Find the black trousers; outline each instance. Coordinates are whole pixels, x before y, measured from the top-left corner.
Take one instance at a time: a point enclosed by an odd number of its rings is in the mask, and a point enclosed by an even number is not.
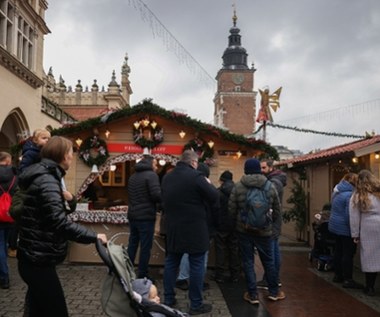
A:
[[[19,273],[21,277],[28,286],[26,297],[25,310],[28,310],[28,317],[69,317],[64,294],[55,266],[37,266],[19,256],[18,267]]]
[[[336,276],[345,279],[343,280],[348,280],[352,279],[353,269],[353,259],[356,252],[356,245],[351,237],[347,236],[338,235],[334,235],[336,243],[335,245],[334,260],[334,271]]]
[[[366,282],[366,288],[374,288],[374,287],[376,280],[377,276],[377,272],[365,272]]]

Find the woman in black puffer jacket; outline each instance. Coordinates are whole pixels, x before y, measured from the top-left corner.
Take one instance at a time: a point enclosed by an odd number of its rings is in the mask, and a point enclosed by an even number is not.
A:
[[[32,168],[26,169],[19,177],[19,187],[25,191],[24,204],[19,225],[20,230],[18,252],[18,267],[20,275],[28,286],[26,298],[26,306],[29,310],[29,317],[56,316],[68,317],[68,314],[64,294],[56,270],[56,265],[64,261],[67,253],[68,240],[84,243],[95,243],[98,237],[105,244],[108,238],[103,234],[98,234],[76,223],[69,221],[66,217],[65,201],[61,186],[61,180],[72,163],[73,155],[72,142],[62,137],[56,136],[51,138],[41,151],[41,162],[34,164]]]

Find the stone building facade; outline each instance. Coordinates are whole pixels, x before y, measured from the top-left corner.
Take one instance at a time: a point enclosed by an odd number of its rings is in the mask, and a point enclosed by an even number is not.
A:
[[[95,80],[90,91],[78,82],[74,90],[66,86],[61,76],[57,83],[50,68],[47,75],[43,68],[44,38],[50,31],[45,21],[45,13],[48,8],[48,0],[0,0],[0,106],[0,151],[10,151],[10,147],[26,139],[36,128],[45,128],[49,130],[60,127],[64,124],[96,116],[112,109],[129,106],[129,97],[132,92],[128,78],[130,70],[128,65],[126,56],[121,72],[121,83],[117,83],[114,71],[107,90],[98,87]]]

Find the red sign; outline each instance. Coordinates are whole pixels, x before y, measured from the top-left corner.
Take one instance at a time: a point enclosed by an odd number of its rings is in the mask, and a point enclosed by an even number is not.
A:
[[[110,153],[114,152],[121,153],[143,153],[143,148],[138,145],[134,144],[124,143],[108,143],[107,146]],[[182,154],[183,150],[183,146],[181,145],[159,145],[152,149],[151,153],[154,154],[167,154],[178,155]]]

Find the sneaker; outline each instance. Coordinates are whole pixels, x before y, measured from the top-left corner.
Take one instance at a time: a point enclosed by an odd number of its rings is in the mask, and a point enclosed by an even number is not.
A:
[[[343,288],[358,289],[363,289],[364,287],[365,286],[361,284],[351,279],[352,280],[346,280],[344,281],[342,286]]]
[[[17,249],[10,249],[9,247],[8,252],[8,257],[10,257],[15,258],[17,255]]]
[[[253,305],[255,305],[259,304],[259,300],[257,295],[251,296],[253,295],[251,295],[247,292],[245,292],[243,298],[246,301]]]
[[[190,308],[189,313],[191,315],[198,315],[208,313],[212,311],[212,306],[211,304],[207,304],[203,303],[199,308]]]
[[[282,291],[280,291],[276,294],[278,295],[269,295],[268,298],[269,299],[273,301],[275,301],[282,300],[286,298],[285,293]]]
[[[256,284],[257,288],[259,289],[263,289],[268,290],[268,285],[266,280],[260,280],[262,281],[258,281]]]
[[[188,290],[188,283],[186,279],[182,280],[177,280],[175,284],[176,289],[177,288],[185,291]]]

